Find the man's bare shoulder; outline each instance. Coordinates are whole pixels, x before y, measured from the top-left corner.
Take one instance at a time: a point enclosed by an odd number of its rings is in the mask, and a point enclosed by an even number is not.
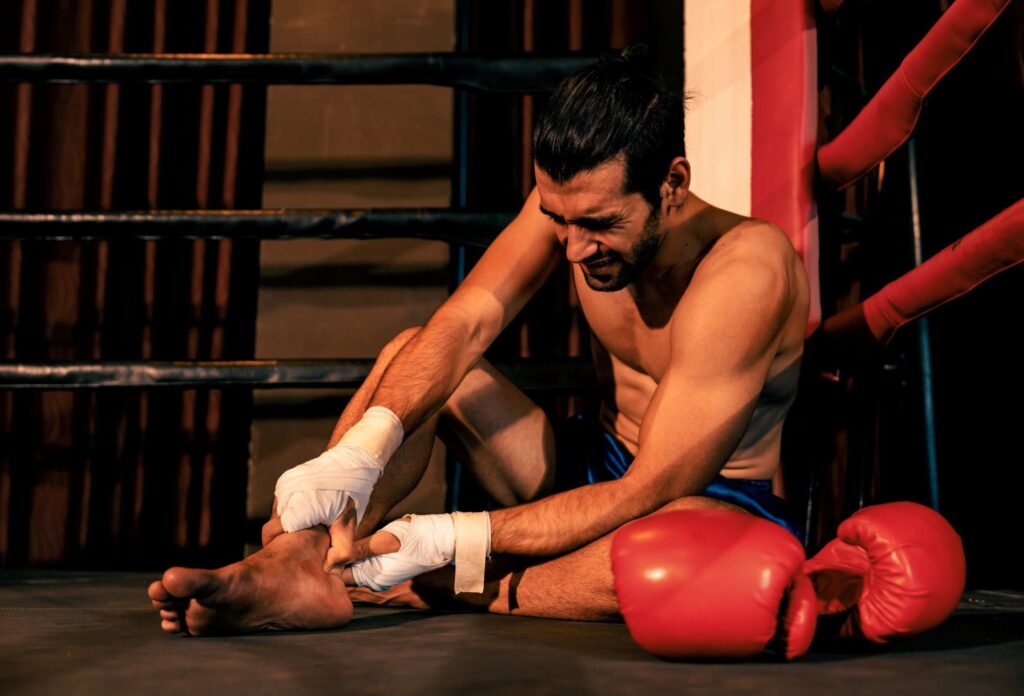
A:
[[[749,287],[754,294],[771,290],[778,292],[800,284],[798,274],[802,272],[802,265],[792,244],[784,232],[775,225],[761,220],[746,218],[723,233],[700,262],[694,274],[690,289],[704,288],[722,291],[737,290],[739,285]]]
[[[797,258],[797,253],[790,239],[782,229],[770,222],[754,218],[746,218],[722,234],[708,254],[705,260],[717,263],[730,263],[769,264],[783,267]]]
[[[802,263],[788,237],[779,227],[763,220],[745,218],[721,235],[698,265],[692,280],[677,309],[676,317],[685,319],[679,326],[713,324],[723,317],[731,317],[738,322],[742,317],[748,323],[770,318],[780,324],[800,307],[807,292],[807,283]]]

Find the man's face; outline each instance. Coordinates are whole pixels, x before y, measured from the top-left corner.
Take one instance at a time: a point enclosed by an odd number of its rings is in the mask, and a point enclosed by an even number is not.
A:
[[[554,181],[542,170],[535,168],[541,211],[556,223],[560,242],[565,246],[567,260],[579,265],[588,286],[593,290],[610,292],[620,290],[630,284],[655,256],[663,239],[659,221],[659,211],[653,209],[640,193],[624,193],[624,163],[616,158],[590,171],[581,173],[566,183],[560,184]]]

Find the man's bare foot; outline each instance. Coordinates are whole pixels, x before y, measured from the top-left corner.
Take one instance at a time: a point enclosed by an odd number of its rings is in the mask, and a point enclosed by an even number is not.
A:
[[[378,592],[366,587],[356,586],[347,587],[350,600],[354,603],[371,604],[380,606],[409,607],[420,609],[429,609],[430,605],[413,589],[414,580],[408,580],[388,589]]]
[[[348,623],[352,615],[352,605],[340,575],[324,573],[323,566],[329,542],[328,534],[320,528],[279,535],[265,548],[240,562],[214,570],[174,567],[166,571],[162,578],[149,586],[148,593],[154,607],[160,610],[162,630],[171,633],[183,632],[192,635],[208,635],[273,630],[338,628]]]
[[[483,610],[501,614],[512,613],[508,606],[508,588],[510,580],[510,572],[507,563],[491,561],[487,569],[484,592],[454,595],[454,566],[449,566],[431,571],[381,591],[353,585],[350,573],[347,581],[349,598],[354,603],[394,607],[407,607],[421,609],[460,610]]]

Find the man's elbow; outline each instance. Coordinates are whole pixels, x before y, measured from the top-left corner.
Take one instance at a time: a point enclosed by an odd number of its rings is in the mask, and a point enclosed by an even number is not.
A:
[[[487,349],[503,327],[503,312],[497,300],[485,293],[467,291],[451,298],[435,313],[431,320],[445,327],[447,331],[456,335],[465,351],[478,357]]]
[[[701,495],[711,477],[704,483],[693,476],[684,473],[677,475],[664,471],[654,475],[642,473],[632,476],[629,469],[621,481],[628,482],[628,489],[625,493],[630,501],[636,518],[654,513],[683,499]]]
[[[619,481],[623,486],[623,498],[626,508],[629,512],[630,519],[636,519],[654,513],[680,496],[675,493],[676,486],[665,476],[649,475],[644,472],[637,472],[631,467]]]

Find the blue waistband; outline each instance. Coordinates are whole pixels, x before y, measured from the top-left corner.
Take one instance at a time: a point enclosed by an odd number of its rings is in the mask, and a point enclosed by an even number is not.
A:
[[[785,501],[772,493],[770,481],[731,479],[717,475],[704,490],[703,495],[733,504],[749,512],[779,524],[794,534],[801,543],[805,543],[803,529]]]
[[[771,481],[764,480],[731,479],[717,474],[700,495],[720,500],[737,506],[751,513],[779,524],[795,535],[801,542],[805,543],[802,526],[785,501],[772,493]],[[589,442],[573,442],[570,449],[583,458],[587,484],[617,479],[623,476],[633,461],[633,456],[620,441],[595,423],[584,423],[584,418],[578,415],[573,421],[575,434],[571,439],[578,440],[587,429],[591,434]],[[559,467],[572,464],[563,460],[563,453],[559,452]]]

